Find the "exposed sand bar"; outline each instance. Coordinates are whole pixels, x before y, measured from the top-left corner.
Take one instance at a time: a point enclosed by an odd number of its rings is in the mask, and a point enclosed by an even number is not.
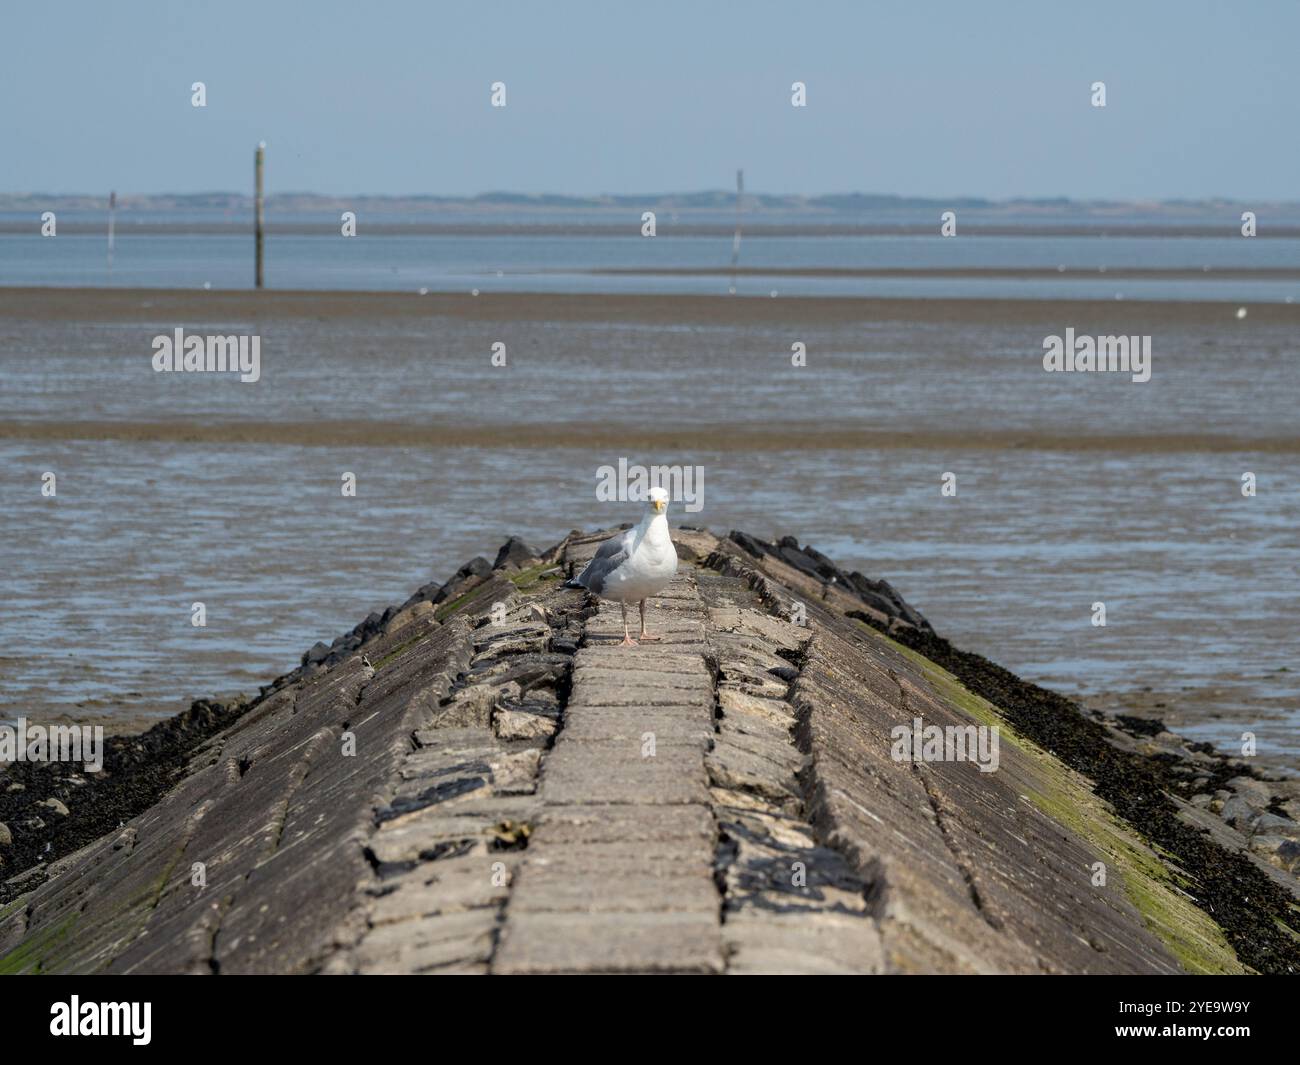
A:
[[[1300,454],[1300,436],[1215,435],[1206,433],[1095,435],[1008,430],[899,432],[864,428],[825,428],[820,423],[768,423],[754,429],[701,426],[642,428],[620,424],[562,423],[517,423],[433,425],[374,421],[278,421],[226,420],[201,422],[59,420],[0,422],[0,438],[39,441],[90,440],[208,444],[267,444],[316,447],[392,447],[442,449],[466,447],[540,449],[613,449],[619,453],[737,452],[854,451],[925,449],[964,451],[1028,449],[1073,452],[1167,454],[1190,452]]]
[[[267,319],[416,318],[448,317],[485,321],[532,320],[585,322],[629,321],[659,324],[758,325],[777,323],[827,325],[879,321],[914,321],[921,324],[1045,325],[1055,329],[1092,323],[1100,331],[1146,334],[1167,326],[1222,325],[1230,312],[1220,302],[1112,300],[905,299],[830,297],[783,298],[695,295],[558,294],[540,293],[418,293],[331,291],[203,291],[186,289],[52,288],[0,287],[0,318],[70,321],[212,320],[214,316]],[[1251,320],[1300,326],[1300,304],[1251,304]]]
[[[1287,267],[1238,268],[1234,267],[1203,268],[1085,267],[977,267],[955,268],[923,267],[731,267],[724,265],[696,267],[600,267],[579,271],[587,275],[688,277],[703,276],[775,277],[834,279],[987,279],[1010,280],[1104,279],[1145,280],[1286,281],[1300,279],[1300,269]],[[571,273],[575,271],[561,268],[546,272]]]

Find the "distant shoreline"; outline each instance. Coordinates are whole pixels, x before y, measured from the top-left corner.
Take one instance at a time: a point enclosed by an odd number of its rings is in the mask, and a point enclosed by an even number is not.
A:
[[[429,236],[534,238],[580,237],[595,238],[640,238],[640,214],[628,213],[626,221],[605,221],[589,223],[516,221],[414,222],[383,221],[363,214],[358,220],[358,236],[412,237]],[[1239,223],[1230,216],[1198,224],[1174,222],[1169,225],[1108,220],[1073,225],[1027,221],[1019,224],[962,222],[961,237],[1097,239],[1118,238],[1219,239],[1240,238]],[[858,224],[829,220],[819,223],[764,222],[752,217],[743,218],[741,227],[745,240],[762,239],[842,237],[940,237],[938,218],[932,223]],[[252,234],[252,214],[219,221],[194,220],[142,221],[128,214],[120,214],[115,225],[118,240],[138,236],[242,236]],[[657,239],[674,237],[732,239],[735,223],[682,221],[665,212],[657,219]],[[339,236],[337,217],[311,221],[276,221],[273,212],[264,229],[267,236]],[[107,228],[107,209],[96,222],[73,217],[59,222],[59,235],[103,236]],[[0,235],[40,235],[40,212],[26,220],[0,219]],[[1252,240],[1300,239],[1300,225],[1267,225]]]

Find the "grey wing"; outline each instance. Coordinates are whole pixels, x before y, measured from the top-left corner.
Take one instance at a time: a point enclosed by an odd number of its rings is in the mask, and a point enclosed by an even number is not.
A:
[[[633,530],[629,530],[622,535],[614,537],[602,544],[588,564],[573,582],[598,595],[602,594],[607,576],[624,563],[629,557],[632,547]]]

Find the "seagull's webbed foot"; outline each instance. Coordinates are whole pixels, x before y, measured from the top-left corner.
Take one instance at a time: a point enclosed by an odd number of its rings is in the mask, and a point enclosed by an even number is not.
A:
[[[638,645],[638,641],[631,638],[630,635],[625,635],[624,639],[619,646],[630,647],[634,647]]]

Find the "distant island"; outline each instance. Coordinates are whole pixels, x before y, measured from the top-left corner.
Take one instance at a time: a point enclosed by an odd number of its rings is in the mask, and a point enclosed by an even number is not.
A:
[[[993,236],[1095,236],[1113,233],[1131,236],[1237,236],[1247,210],[1260,218],[1259,237],[1300,237],[1300,202],[1269,203],[1226,200],[1080,201],[1062,197],[997,200],[960,196],[941,198],[854,192],[811,196],[749,192],[719,190],[583,196],[495,191],[474,196],[335,194],[293,191],[269,193],[265,201],[268,233],[328,234],[337,231],[341,216],[349,211],[366,235],[544,235],[623,236],[640,230],[645,212],[654,212],[659,236],[731,236],[736,227],[770,236],[879,235],[926,235],[937,232],[941,219],[959,233]],[[222,234],[251,226],[255,207],[251,192],[136,194],[116,189],[116,221],[119,234]],[[0,233],[25,233],[48,211],[58,216],[61,233],[99,233],[107,225],[110,189],[97,194],[0,193]]]
[[[1228,199],[1140,201],[1076,200],[1060,197],[996,200],[962,196],[942,198],[856,192],[810,196],[745,192],[740,198],[743,211],[819,214],[962,209],[1005,215],[1060,215],[1106,217],[1129,215],[1164,215],[1171,219],[1216,218],[1233,209],[1300,211],[1300,202],[1269,203]],[[582,196],[491,191],[474,196],[339,194],[294,191],[268,194],[267,203],[283,211],[297,213],[361,207],[387,212],[408,212],[457,210],[490,213],[506,209],[565,211],[639,210],[714,211],[736,209],[736,191],[717,189],[704,191]],[[192,193],[137,194],[118,189],[118,208],[124,211],[155,212],[182,211],[251,211],[251,193],[223,191]],[[86,210],[107,207],[108,192],[53,195],[39,192],[0,193],[0,213],[55,208]]]

